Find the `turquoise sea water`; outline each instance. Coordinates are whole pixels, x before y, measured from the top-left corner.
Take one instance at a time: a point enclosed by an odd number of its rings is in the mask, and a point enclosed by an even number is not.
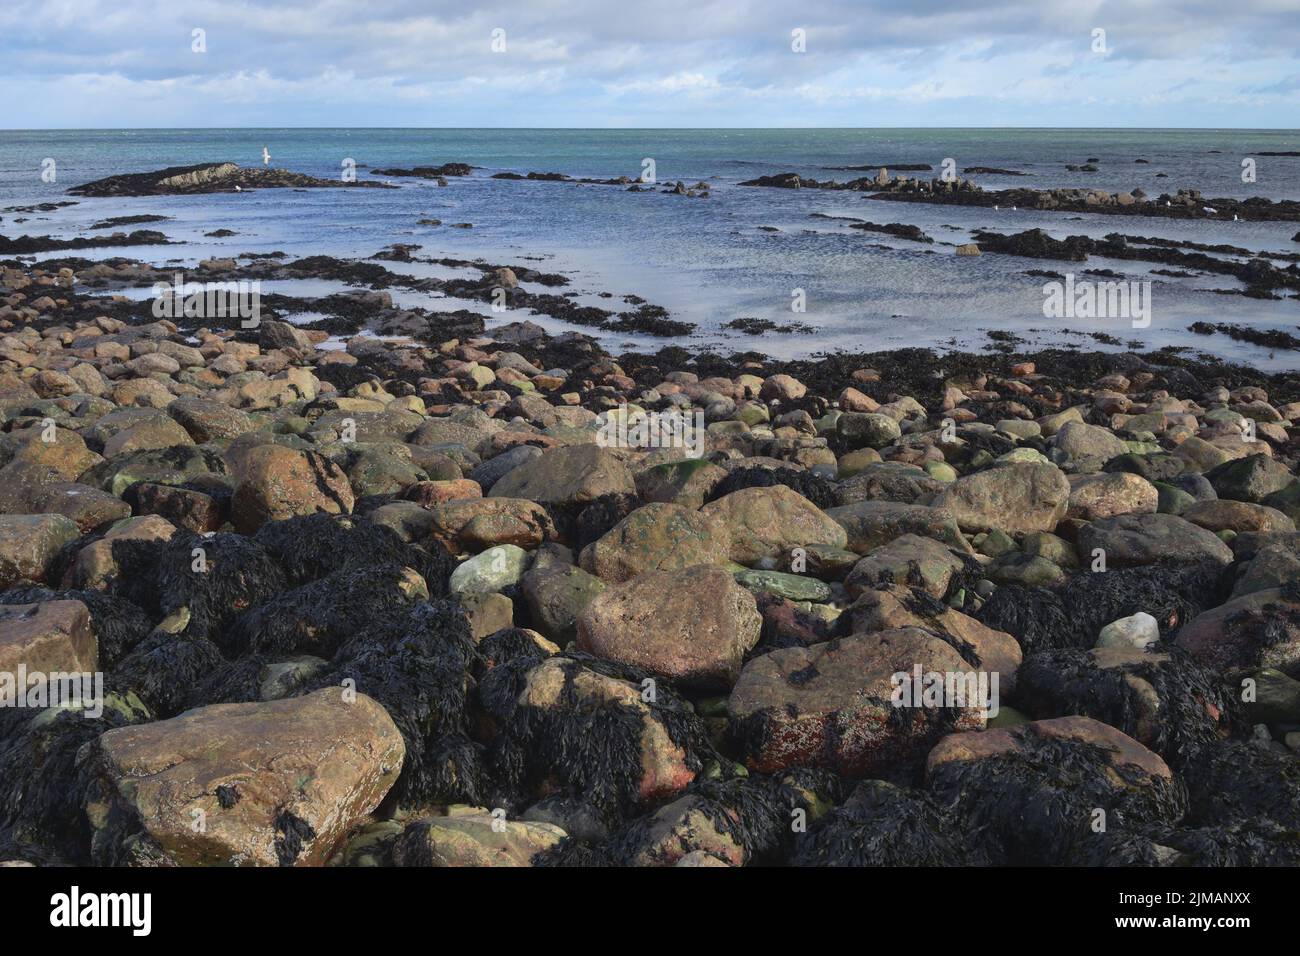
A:
[[[983,348],[990,332],[1014,332],[1041,343],[1098,347],[1085,333],[1102,331],[1143,349],[1179,344],[1275,369],[1297,367],[1300,356],[1187,333],[1192,321],[1234,322],[1297,332],[1300,301],[1257,301],[1210,291],[1237,286],[1229,277],[1162,280],[1142,264],[1094,259],[1083,265],[991,255],[956,259],[951,250],[979,227],[1005,232],[1041,227],[1058,237],[1122,232],[1242,246],[1258,251],[1300,252],[1296,223],[1214,223],[874,202],[854,193],[739,188],[741,180],[788,170],[819,179],[861,176],[834,166],[928,162],[937,171],[942,161],[1022,170],[1027,177],[971,176],[985,188],[1079,186],[1157,193],[1195,187],[1209,197],[1300,199],[1300,158],[1260,154],[1300,150],[1298,131],[976,130],[551,130],[274,129],[239,130],[0,131],[0,208],[65,200],[67,187],[111,174],[213,161],[258,165],[267,147],[273,165],[319,176],[338,177],[345,159],[354,159],[364,180],[374,168],[466,162],[482,168],[442,189],[427,181],[399,180],[400,190],[263,190],[235,195],[84,200],[53,212],[0,212],[0,234],[83,235],[90,222],[148,212],[175,217],[155,227],[185,245],[92,251],[89,257],[118,254],[184,266],[209,256],[271,251],[365,257],[394,242],[419,243],[425,255],[524,263],[573,276],[573,292],[636,294],[699,326],[689,347],[756,348],[778,355],[919,345]],[[1111,268],[1133,280],[1152,279],[1153,322],[1143,330],[1118,320],[1044,319],[1042,280],[1024,274],[1035,269]],[[645,159],[654,159],[658,181],[710,182],[709,200],[603,186],[492,180],[495,171],[552,171],[591,177],[639,176]],[[937,241],[930,247],[856,229],[811,213],[916,224]],[[815,334],[746,336],[721,327],[740,316],[803,323]],[[664,341],[618,334],[610,346],[655,347]],[[474,224],[469,230],[417,226],[426,217]],[[1241,160],[1256,158],[1256,183],[1241,182]],[[1096,158],[1098,173],[1068,172],[1064,166]],[[47,157],[56,161],[56,182],[42,182],[41,167]],[[795,289],[805,291],[807,313],[790,312]],[[239,235],[216,241],[202,233],[231,228]],[[412,303],[443,307],[430,295]]]

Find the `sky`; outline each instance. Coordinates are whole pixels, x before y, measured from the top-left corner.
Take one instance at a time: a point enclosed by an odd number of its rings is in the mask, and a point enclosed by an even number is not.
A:
[[[905,0],[667,0],[663,2],[554,0],[306,0],[179,2],[128,0],[0,0],[0,129],[384,126],[388,127],[1191,127],[1294,128],[1300,126],[1300,0]]]

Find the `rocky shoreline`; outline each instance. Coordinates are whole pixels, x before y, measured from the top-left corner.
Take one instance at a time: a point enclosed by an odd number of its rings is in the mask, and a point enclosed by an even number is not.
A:
[[[678,347],[613,357],[582,333],[551,335],[528,321],[488,329],[482,315],[393,309],[383,289],[416,282],[373,263],[261,256],[205,263],[202,278],[355,277],[368,288],[332,302],[334,327],[295,326],[276,317],[301,304],[268,296],[261,321],[160,320],[112,291],[167,278],[167,271],[127,260],[3,263],[0,285],[0,671],[101,672],[103,709],[0,707],[0,861],[110,865],[1296,865],[1300,811],[1300,377],[1163,353],[936,354],[922,349],[777,362],[756,353],[722,356]],[[562,286],[565,278],[479,262],[477,279],[435,280],[478,301],[504,287],[514,304],[556,305],[519,280]],[[932,674],[968,677],[992,697],[930,696]]]
[[[1263,221],[1300,221],[1300,202],[1256,197],[1246,200],[1204,197],[1198,189],[1182,189],[1151,198],[1139,188],[1129,192],[1111,193],[1105,190],[1078,188],[986,190],[970,179],[890,177],[887,168],[881,167],[876,176],[844,181],[810,179],[791,172],[762,176],[739,184],[743,186],[791,189],[837,190],[866,193],[873,200],[971,206],[1019,208],[1058,212],[1081,212],[1162,218]],[[1012,172],[999,170],[998,175],[1008,175]]]

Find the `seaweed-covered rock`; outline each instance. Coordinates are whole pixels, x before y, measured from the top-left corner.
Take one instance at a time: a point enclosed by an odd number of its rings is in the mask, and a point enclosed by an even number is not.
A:
[[[337,688],[279,701],[250,704],[223,704],[197,709],[174,719],[113,729],[94,741],[81,768],[90,781],[85,811],[93,826],[92,857],[97,865],[144,863],[171,865],[308,865],[322,863],[354,823],[374,809],[395,781],[404,753],[401,736],[383,708],[364,694],[348,698]]]
[[[747,663],[726,704],[733,734],[751,769],[767,773],[795,766],[827,767],[849,777],[906,770],[907,761],[919,758],[941,736],[955,729],[974,730],[985,725],[985,701],[939,701],[936,706],[895,696],[900,686],[910,687],[915,667],[925,674],[964,674],[972,669],[950,645],[920,629],[909,627],[866,635],[855,635],[808,647],[794,647],[773,651]]]
[[[339,649],[329,669],[309,680],[306,689],[350,687],[378,701],[389,713],[406,743],[405,763],[392,793],[398,806],[420,806],[432,803],[478,802],[483,799],[480,747],[469,739],[471,716],[468,705],[475,646],[465,615],[454,600],[444,600],[394,607],[365,621]]]
[[[1012,634],[1028,653],[1051,647],[1092,648],[1101,629],[1116,619],[1143,612],[1155,617],[1163,636],[1167,636],[1206,609],[1217,605],[1225,596],[1223,565],[1212,557],[1195,563],[1109,569],[1104,572],[1087,571],[1073,575],[1063,586],[1053,589],[1012,585],[998,588],[984,606],[973,615],[986,625]]]
[[[495,745],[492,764],[510,792],[531,800],[541,792],[561,791],[586,800],[602,812],[616,818],[639,806],[675,796],[693,781],[701,765],[699,754],[707,751],[703,727],[680,699],[665,687],[646,683],[634,669],[614,669],[607,672],[594,659],[551,656],[529,671],[512,713],[504,724]]]
[[[393,862],[399,866],[440,867],[529,867],[534,857],[556,846],[566,835],[560,828],[549,823],[508,820],[485,808],[452,805],[445,816],[428,817],[412,821],[395,841],[392,848]]]
[[[338,571],[392,564],[413,568],[423,577],[433,597],[445,596],[447,582],[456,562],[439,543],[427,540],[422,547],[408,544],[393,530],[360,516],[315,514],[267,523],[259,529],[254,539],[284,570],[290,586],[306,584]]]
[[[159,607],[165,615],[184,609],[189,613],[189,634],[215,640],[239,614],[273,599],[286,589],[287,581],[279,565],[256,540],[227,532],[203,536],[179,532],[163,548],[158,561]]]
[[[1187,811],[1187,793],[1161,758],[1116,729],[1087,717],[1072,716],[974,733],[953,734],[940,741],[929,754],[926,767],[926,787],[941,806],[958,817],[969,828],[984,828],[994,861],[1030,865],[1064,865],[1091,857],[1090,842],[1110,831],[1132,829],[1145,825],[1176,825]]]
[[[1219,739],[1229,728],[1230,702],[1220,682],[1184,653],[1147,651],[1120,647],[1101,647],[1089,650],[1071,649],[1048,650],[1030,656],[1020,668],[1016,706],[1042,718],[1085,714],[1125,732],[1178,767],[1191,746]]]
[[[390,564],[377,567],[339,571],[319,580],[279,594],[240,615],[217,638],[232,655],[252,652],[307,653],[329,657],[348,639],[368,628],[377,626],[393,613],[429,596],[424,579],[412,569]]]
[[[1202,613],[1181,629],[1176,642],[1204,665],[1223,673],[1232,673],[1254,667],[1272,667],[1300,677],[1300,586],[1294,581],[1280,588],[1257,591],[1234,599]]]
[[[1300,828],[1300,761],[1293,755],[1241,740],[1227,740],[1207,744],[1194,750],[1182,768],[1190,799],[1189,822],[1213,825],[1261,820],[1272,820],[1292,831],[1290,839],[1294,843],[1294,831]]]
[[[940,867],[988,865],[988,859],[980,841],[948,813],[936,805],[925,792],[897,787],[884,781],[869,780],[860,783],[846,802],[834,810],[797,841],[791,864],[798,866],[846,866],[863,867],[886,866],[929,866]]]

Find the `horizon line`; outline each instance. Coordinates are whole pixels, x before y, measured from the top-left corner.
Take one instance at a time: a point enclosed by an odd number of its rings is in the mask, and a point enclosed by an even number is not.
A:
[[[871,126],[533,126],[308,126],[283,125],[279,126],[172,126],[150,127],[115,126],[69,127],[0,127],[0,132],[14,133],[33,132],[164,132],[237,130],[260,131],[293,130],[399,130],[426,131],[633,132],[643,131],[676,132],[759,131],[880,131],[919,130],[1040,131],[1045,132],[1066,131],[1231,132],[1300,133],[1300,128],[1235,126],[1192,127],[1188,126],[1161,127],[1137,125],[1131,126]]]

